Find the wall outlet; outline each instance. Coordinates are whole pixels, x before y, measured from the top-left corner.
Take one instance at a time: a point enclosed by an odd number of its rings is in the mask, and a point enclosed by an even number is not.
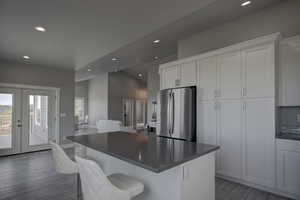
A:
[[[299,122],[300,124],[300,114],[297,114],[297,122]]]

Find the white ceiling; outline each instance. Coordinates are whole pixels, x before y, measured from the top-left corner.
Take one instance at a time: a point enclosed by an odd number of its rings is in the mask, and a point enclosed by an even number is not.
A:
[[[241,0],[133,0],[127,1],[111,0],[5,0],[0,0],[0,59],[4,59],[50,66],[77,69],[76,80],[84,79],[98,73],[123,69],[153,61],[153,56],[165,57],[176,54],[177,40],[185,36],[250,13],[263,8],[280,0],[256,0],[248,7],[240,7]],[[47,31],[43,33],[33,30],[38,25],[46,27]],[[152,41],[157,38],[162,39],[158,45],[154,45]],[[28,61],[24,61],[21,56],[27,55],[32,58]],[[118,57],[121,61],[113,62],[111,57]],[[92,68],[91,72],[87,72],[87,67]]]
[[[122,70],[134,77],[139,79],[138,74],[142,73],[144,76],[143,80],[147,81],[146,78],[147,69],[156,63],[164,63],[176,59],[177,49],[177,41],[181,39],[196,33],[241,17],[261,10],[268,6],[271,6],[280,2],[279,0],[268,0],[252,1],[253,3],[246,7],[240,7],[240,1],[234,0],[226,0],[226,6],[224,6],[224,1],[216,1],[200,9],[195,12],[180,19],[134,42],[121,48],[116,51],[93,62],[89,67],[93,69],[92,72],[88,72],[87,69],[82,69],[76,72],[77,80],[93,77],[94,74],[112,71],[115,69]],[[112,62],[111,58],[116,56],[122,59],[120,62]],[[155,45],[151,42],[156,38],[162,39],[158,45]],[[153,61],[153,56],[158,56],[160,60]]]
[[[1,58],[12,60],[18,60],[24,55],[29,55],[33,59],[29,62],[40,64],[59,67],[73,68],[77,69],[85,66],[89,63],[106,55],[162,27],[216,0],[128,0],[30,0],[0,0],[0,54]],[[43,33],[34,31],[33,28],[38,25],[47,27],[47,32]]]

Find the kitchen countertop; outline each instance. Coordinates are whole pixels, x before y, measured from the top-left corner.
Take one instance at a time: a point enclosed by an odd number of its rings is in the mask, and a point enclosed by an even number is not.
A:
[[[220,147],[212,145],[198,143],[194,143],[180,140],[165,138],[154,135],[149,135],[138,133],[116,132],[111,132],[109,133],[101,133],[88,135],[72,136],[66,138],[70,140],[92,149],[109,155],[130,163],[139,166],[157,173],[167,170],[171,168],[205,155],[216,150]]]
[[[287,133],[280,133],[276,135],[276,138],[282,139],[295,140],[300,140],[300,136],[299,134]]]

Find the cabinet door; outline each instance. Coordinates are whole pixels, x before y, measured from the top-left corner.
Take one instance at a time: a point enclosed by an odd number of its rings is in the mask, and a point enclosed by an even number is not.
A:
[[[198,106],[198,116],[197,114],[198,122],[198,128],[197,141],[201,143],[203,143],[215,145],[217,144],[217,117],[216,102],[212,101],[208,101],[206,102],[201,102]]]
[[[300,177],[299,173],[300,165],[300,150],[299,147],[296,151],[296,149],[286,149],[278,150],[277,153],[277,158],[278,166],[277,164],[278,170],[278,185],[280,190],[291,193],[295,194],[300,195]]]
[[[271,187],[273,187],[275,182],[275,115],[275,108],[274,99],[252,99],[246,101],[245,118],[245,155],[244,178],[248,181],[253,183]]]
[[[242,66],[241,53],[239,52],[233,52],[235,53],[230,53],[222,55],[218,57],[219,84],[218,82],[218,84],[220,89],[219,93],[219,97],[223,99],[232,99],[239,98],[241,97],[242,85]]]
[[[171,88],[175,88],[177,86],[176,83],[178,79],[178,66],[171,66],[173,67],[169,67],[162,70],[162,75],[163,89]]]
[[[191,86],[197,85],[196,84],[197,80],[196,65],[196,61],[192,61],[192,62],[185,63],[181,65],[180,72],[181,70],[180,77],[180,87]]]
[[[218,173],[231,177],[238,178],[242,177],[242,121],[242,104],[240,100],[225,100],[220,103],[219,110],[219,118],[218,135],[218,139],[220,147],[219,156],[219,167],[217,165]]]
[[[283,191],[289,193],[294,194],[300,198],[300,176],[296,175],[299,174],[300,164],[300,141],[294,140],[293,140],[276,139],[277,164],[277,186],[280,191]]]
[[[265,45],[267,46],[262,46],[249,49],[243,51],[245,74],[245,87],[246,91],[244,95],[247,97],[274,97],[275,87],[275,76],[274,72],[275,68],[274,45]]]
[[[217,89],[217,61],[216,57],[212,57],[201,60],[198,61],[198,85],[197,83],[198,89],[198,98],[201,100],[211,100],[215,98]]]
[[[281,80],[280,85],[281,91],[280,95],[281,99],[280,105],[285,106],[299,106],[300,104],[300,92],[299,88],[300,84],[300,43],[298,48],[294,46],[293,47],[289,45],[281,45],[280,58],[281,56],[280,69],[280,78]]]

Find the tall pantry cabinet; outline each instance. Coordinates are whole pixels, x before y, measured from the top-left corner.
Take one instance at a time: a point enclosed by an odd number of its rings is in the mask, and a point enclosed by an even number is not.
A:
[[[275,54],[279,34],[272,34],[211,52],[199,55],[193,57],[164,64],[160,66],[161,83],[162,83],[161,89],[165,89],[169,87],[181,87],[176,85],[176,80],[180,79],[182,72],[185,70],[184,63],[190,63],[188,73],[192,79],[187,83],[197,85],[197,139],[199,142],[219,145],[220,149],[217,154],[217,162],[216,171],[217,175],[243,182],[269,188],[274,188],[276,179],[275,166],[275,80],[276,61]],[[192,76],[195,72],[196,77]]]

